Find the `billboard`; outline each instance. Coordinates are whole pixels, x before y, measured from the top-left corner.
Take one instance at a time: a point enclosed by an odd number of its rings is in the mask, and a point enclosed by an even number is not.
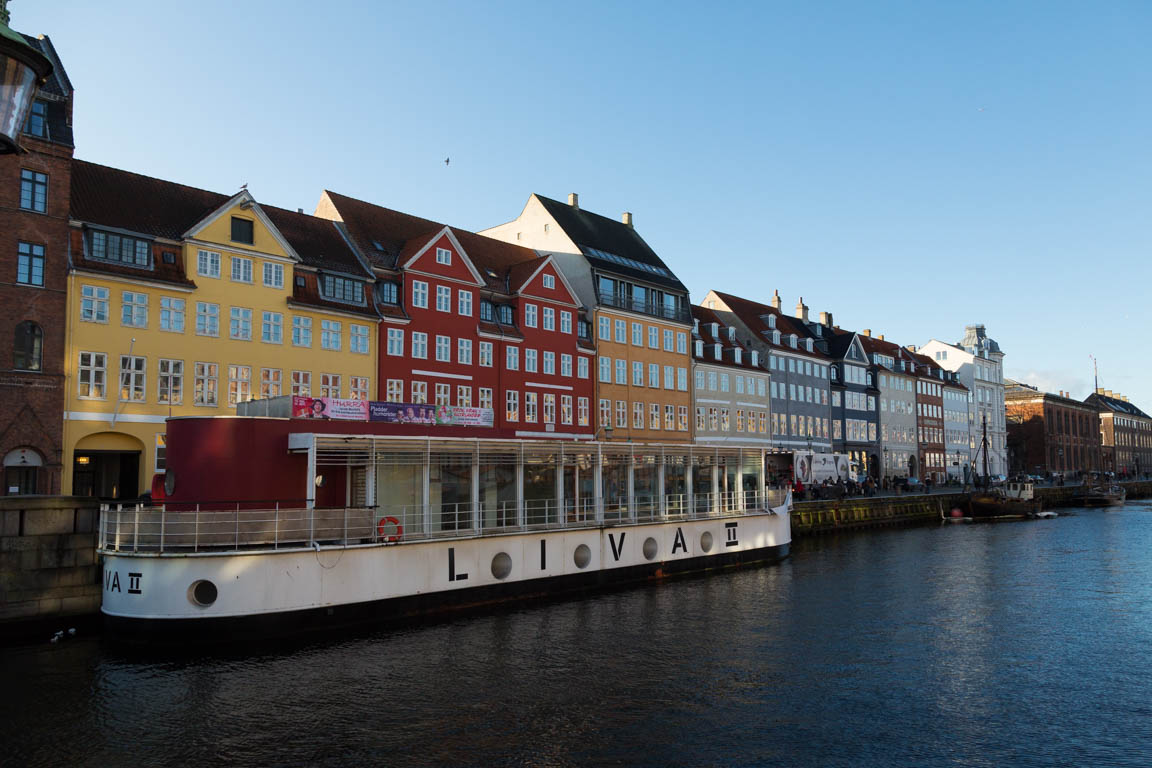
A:
[[[849,466],[848,457],[842,454],[817,453],[797,450],[794,454],[794,474],[796,478],[806,485],[818,484],[827,479],[831,484],[840,479],[848,480],[849,476]]]
[[[494,410],[489,408],[441,406],[330,398],[317,398],[293,396],[292,417],[299,419],[319,419],[365,421],[398,424],[438,425],[484,427],[490,428],[494,426]]]
[[[368,419],[368,401],[360,400],[332,398],[318,398],[294,396],[292,403],[292,418],[364,421]]]

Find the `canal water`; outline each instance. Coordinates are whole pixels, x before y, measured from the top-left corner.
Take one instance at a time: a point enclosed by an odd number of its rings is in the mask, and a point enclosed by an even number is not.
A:
[[[0,765],[490,765],[1039,766],[1152,766],[1152,504],[1139,502],[1113,510],[1074,510],[1060,519],[866,532],[802,541],[784,564],[387,631],[223,655],[141,660],[118,655],[95,637],[0,651]]]

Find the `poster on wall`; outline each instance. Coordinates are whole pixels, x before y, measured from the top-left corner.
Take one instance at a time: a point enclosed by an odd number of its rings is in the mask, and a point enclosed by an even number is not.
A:
[[[418,404],[408,404],[373,401],[369,404],[368,416],[370,421],[397,424],[435,424],[435,410],[433,406]]]
[[[826,480],[832,484],[839,479],[847,480],[849,475],[848,461],[846,456],[841,454],[832,454],[797,451],[794,455],[794,473],[796,478],[806,485],[818,484]]]
[[[360,400],[332,398],[317,398],[294,396],[292,403],[292,417],[304,419],[318,419],[364,421],[368,420],[368,401]]]

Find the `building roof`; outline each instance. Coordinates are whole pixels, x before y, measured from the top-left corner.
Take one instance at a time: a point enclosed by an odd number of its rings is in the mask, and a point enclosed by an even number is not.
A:
[[[770,306],[722,292],[715,291],[716,296],[720,298],[746,327],[759,336],[759,340],[773,349],[792,354],[798,354],[827,361],[827,356],[816,348],[810,353],[803,345],[793,348],[784,341],[792,334],[796,334],[799,340],[815,337],[801,319],[787,316],[781,311]],[[776,330],[780,330],[782,343],[774,344],[772,330],[764,318],[772,314],[776,319]]]
[[[1116,396],[1108,395],[1103,392],[1097,391],[1086,398],[1084,402],[1094,406],[1099,411],[1108,412],[1138,418],[1148,419],[1152,417],[1130,402]]]
[[[764,370],[767,365],[767,360],[760,361],[759,365],[752,365],[750,351],[739,340],[739,333],[735,341],[730,339],[727,332],[728,323],[712,309],[692,304],[691,311],[694,320],[698,321],[697,329],[693,333],[694,340],[702,340],[705,344],[704,355],[696,355],[693,348],[693,356],[698,362],[751,370]],[[720,344],[722,349],[722,359],[717,360],[709,347],[715,344]],[[735,362],[734,350],[741,350],[741,362]],[[718,324],[718,334],[713,335],[711,328],[712,323]]]
[[[537,194],[535,196],[564,232],[581,250],[586,259],[595,267],[645,282],[687,293],[687,289],[632,226]]]
[[[260,205],[262,210],[300,258],[303,264],[321,270],[328,270],[362,278],[372,278],[372,273],[356,254],[332,221],[306,214],[275,207]]]

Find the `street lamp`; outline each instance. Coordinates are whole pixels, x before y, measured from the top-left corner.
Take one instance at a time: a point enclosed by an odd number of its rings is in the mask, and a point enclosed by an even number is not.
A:
[[[9,28],[9,13],[6,7],[8,0],[0,0],[0,154],[12,154],[22,151],[17,142],[18,136],[23,128],[37,88],[52,73],[52,65],[48,59],[29,45],[20,34]]]

